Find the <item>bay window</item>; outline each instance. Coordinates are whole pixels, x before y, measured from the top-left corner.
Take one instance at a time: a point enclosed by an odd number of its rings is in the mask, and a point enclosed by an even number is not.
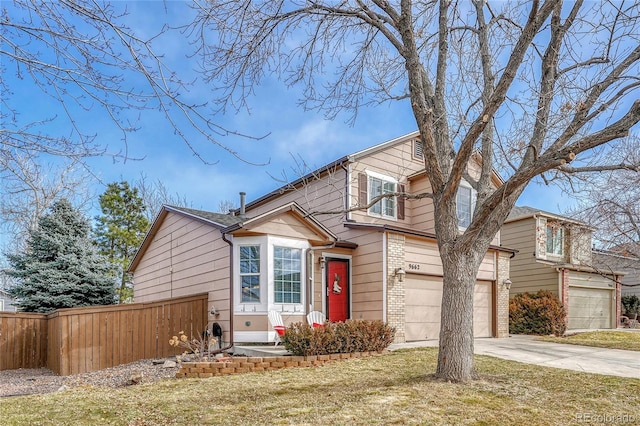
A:
[[[307,241],[265,235],[263,236],[235,237],[234,242],[234,311],[241,314],[264,313],[270,310],[294,312],[304,312],[305,270],[305,251],[309,246]]]

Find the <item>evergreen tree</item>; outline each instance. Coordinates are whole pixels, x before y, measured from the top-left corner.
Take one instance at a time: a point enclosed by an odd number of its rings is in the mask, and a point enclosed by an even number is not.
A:
[[[65,199],[53,204],[49,212],[39,220],[37,229],[30,231],[26,249],[23,253],[7,255],[11,268],[6,272],[18,281],[10,291],[11,295],[16,298],[19,309],[26,312],[40,312],[45,313],[56,309],[95,305],[106,305],[114,303],[114,292],[111,266],[106,258],[98,253],[90,237],[91,226],[88,220]]]
[[[119,283],[117,292],[120,303],[130,300],[132,296],[131,277],[126,271],[130,262],[143,240],[150,223],[145,216],[145,204],[136,187],[131,187],[127,181],[108,184],[106,191],[99,197],[102,215],[96,218],[97,223],[95,231],[95,239],[101,254],[105,255],[116,268],[116,273]]]

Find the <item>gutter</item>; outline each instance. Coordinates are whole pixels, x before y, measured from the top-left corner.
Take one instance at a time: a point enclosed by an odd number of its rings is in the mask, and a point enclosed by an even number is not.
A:
[[[358,229],[382,232],[392,232],[425,238],[437,241],[437,236],[433,233],[406,228],[393,225],[385,224],[380,225],[378,224],[374,224],[354,222],[344,223],[344,227],[352,229]],[[489,245],[488,249],[504,252],[511,253],[514,255],[520,251],[518,250],[502,246]]]

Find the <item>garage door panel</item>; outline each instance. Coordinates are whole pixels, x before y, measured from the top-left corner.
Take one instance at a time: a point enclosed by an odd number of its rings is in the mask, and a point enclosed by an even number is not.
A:
[[[612,303],[613,291],[606,289],[569,287],[569,300],[568,307],[569,329],[588,329],[611,328]]]
[[[475,287],[474,298],[474,337],[491,337],[492,335],[493,300],[492,293],[492,282],[478,282]]]
[[[427,340],[434,340],[439,338],[439,322],[436,324],[432,323],[428,324],[424,323],[406,323],[405,327],[405,331],[408,341]]]
[[[430,277],[408,275],[405,281],[405,336],[408,341],[414,340],[437,339],[439,335],[442,293],[442,283],[441,279]],[[492,337],[492,318],[493,314],[492,283],[480,281],[476,286],[474,294],[474,337]]]
[[[421,322],[429,322],[440,323],[440,315],[441,311],[440,307],[426,307],[422,308],[418,307],[415,307],[410,310],[410,315],[406,315],[406,322],[416,323]]]

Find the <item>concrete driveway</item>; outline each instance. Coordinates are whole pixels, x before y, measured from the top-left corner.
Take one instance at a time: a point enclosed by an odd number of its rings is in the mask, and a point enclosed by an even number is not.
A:
[[[536,341],[534,336],[515,335],[508,338],[487,338],[475,339],[474,345],[476,354],[487,355],[504,359],[550,367],[566,369],[584,372],[640,379],[640,352],[552,343]],[[391,345],[390,350],[415,347],[433,347],[438,346],[438,341],[413,342]]]

